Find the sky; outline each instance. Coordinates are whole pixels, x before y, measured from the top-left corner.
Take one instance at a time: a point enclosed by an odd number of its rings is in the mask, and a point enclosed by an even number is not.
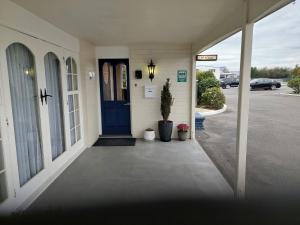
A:
[[[271,68],[277,66],[294,68],[296,64],[300,64],[300,0],[298,0],[294,3],[292,3],[270,15],[255,23],[254,28],[252,62],[252,66],[260,68],[267,67]],[[208,66],[221,67],[226,66],[231,71],[239,71],[240,64],[241,32],[239,32],[200,54],[218,54],[218,61],[214,62],[197,62],[197,66]]]

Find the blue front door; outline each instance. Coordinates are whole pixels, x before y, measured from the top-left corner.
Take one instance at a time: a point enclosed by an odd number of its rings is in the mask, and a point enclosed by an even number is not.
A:
[[[105,135],[131,135],[130,110],[129,71],[129,59],[111,59],[103,60],[99,60],[100,78],[101,103],[102,123],[102,133]]]

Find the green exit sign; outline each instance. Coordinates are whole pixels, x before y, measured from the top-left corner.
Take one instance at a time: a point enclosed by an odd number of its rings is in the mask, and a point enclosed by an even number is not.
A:
[[[187,70],[178,70],[177,73],[177,82],[187,82]]]

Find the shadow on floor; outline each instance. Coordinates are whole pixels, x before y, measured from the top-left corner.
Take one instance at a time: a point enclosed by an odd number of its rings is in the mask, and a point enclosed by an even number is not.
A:
[[[0,219],[0,224],[86,224],[124,225],[126,224],[135,225],[150,225],[159,224],[163,225],[182,224],[190,225],[197,224],[228,224],[233,225],[237,224],[250,225],[260,225],[299,224],[300,220],[299,213],[300,203],[294,204],[283,202],[271,202],[265,203],[260,200],[253,202],[219,201],[215,201],[204,199],[179,199],[175,200],[170,200],[149,202],[139,203],[123,204],[101,207],[95,206],[87,208],[80,208],[65,210],[51,210],[22,214]]]

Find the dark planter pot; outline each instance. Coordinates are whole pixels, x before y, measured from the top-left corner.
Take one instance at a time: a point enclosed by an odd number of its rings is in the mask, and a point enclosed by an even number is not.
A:
[[[171,141],[172,132],[173,126],[173,121],[162,121],[164,120],[160,121],[159,120],[158,124],[160,140],[164,142],[168,142]]]
[[[180,141],[184,141],[188,138],[187,137],[188,132],[186,131],[178,131],[178,138]]]

